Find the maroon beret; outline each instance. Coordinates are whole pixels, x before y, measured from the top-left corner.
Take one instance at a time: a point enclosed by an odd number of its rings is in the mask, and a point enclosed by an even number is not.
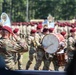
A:
[[[31,31],[31,35],[33,33],[36,33],[36,30],[32,29]]]
[[[49,28],[49,32],[53,32],[54,28]]]
[[[15,33],[17,33],[19,30],[20,29],[16,28],[12,31]]]
[[[3,25],[2,30],[6,30],[12,34],[13,34],[12,28],[8,26],[4,26]]]
[[[64,35],[67,33],[63,31],[64,32],[59,33],[64,36]]]
[[[71,30],[70,28],[70,32],[75,32],[76,30],[76,29],[72,28]]]
[[[38,24],[37,27],[37,29],[42,29],[42,24]]]
[[[43,32],[47,32],[49,29],[48,28],[44,28],[43,31]]]

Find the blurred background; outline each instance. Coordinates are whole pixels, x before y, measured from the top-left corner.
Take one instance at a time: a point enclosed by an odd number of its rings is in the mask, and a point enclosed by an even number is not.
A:
[[[0,14],[3,12],[7,12],[5,13],[9,14],[11,21],[16,22],[21,22],[19,21],[23,22],[26,21],[30,21],[32,19],[45,19],[48,15],[49,14],[50,14],[55,17],[56,20],[68,20],[73,18],[76,17],[76,0],[0,0]]]

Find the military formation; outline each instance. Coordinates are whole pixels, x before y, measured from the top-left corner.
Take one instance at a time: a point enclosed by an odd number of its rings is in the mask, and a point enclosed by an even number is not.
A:
[[[74,45],[76,38],[76,31],[75,26],[76,28],[76,22],[72,23],[68,22],[61,22],[57,21],[55,22],[53,17],[49,15],[46,21],[42,22],[17,22],[17,23],[15,22],[11,24],[11,27],[7,25],[2,25],[1,23],[0,28],[0,57],[1,55],[4,59],[6,63],[6,69],[12,69],[14,70],[19,69],[19,70],[23,69],[22,63],[23,55],[24,53],[28,52],[29,54],[28,60],[25,67],[25,70],[29,70],[30,66],[33,62],[34,58],[35,59],[34,70],[53,70],[49,68],[52,61],[54,68],[55,71],[58,71],[60,66],[63,66],[65,71],[66,66],[71,60],[73,56],[75,49]],[[45,36],[49,35],[50,34],[58,34],[62,36],[64,40],[59,43],[59,46],[56,52],[52,53],[48,53],[46,50],[46,46],[45,48],[42,44],[42,42]],[[43,61],[43,67],[44,68],[40,69],[40,67],[42,63]],[[47,20],[47,24],[46,22]],[[52,38],[51,40],[53,40]],[[55,41],[54,43],[56,43]],[[17,68],[16,66],[17,64]]]

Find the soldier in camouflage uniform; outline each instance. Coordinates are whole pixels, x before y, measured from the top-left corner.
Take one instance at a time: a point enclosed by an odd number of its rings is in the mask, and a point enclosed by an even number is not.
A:
[[[44,48],[43,49],[42,45],[38,45],[37,50],[37,51],[36,64],[35,63],[34,70],[39,70],[39,66],[40,67],[43,60],[44,63],[43,70],[48,70],[49,69],[48,66],[48,61],[47,60],[49,59],[46,58]],[[42,39],[47,33],[48,35],[48,28],[44,28],[43,31],[43,36]],[[48,55],[47,52],[46,55]]]
[[[59,66],[58,67],[58,62],[57,58],[55,54],[50,54],[45,52],[44,49],[45,48],[40,47],[42,48],[38,47],[37,54],[37,59],[36,64],[34,68],[36,70],[38,70],[40,66],[42,61],[44,62],[43,70],[49,70],[50,64],[52,61],[54,65],[54,70],[58,70]],[[46,27],[44,30],[43,28],[43,35],[44,33],[43,38],[47,33],[48,35],[48,31]],[[53,32],[54,28],[50,28],[49,31],[51,34]]]
[[[30,46],[29,51],[29,59],[26,65],[26,70],[28,70],[30,66],[31,65],[34,58],[36,54],[36,38],[35,40],[36,34],[36,30],[32,29],[31,32],[31,36],[28,37],[28,45]]]
[[[43,65],[46,67],[46,70],[51,70],[51,69],[50,65],[52,61],[54,68],[55,71],[58,71],[59,65],[58,64],[58,60],[56,54],[54,52],[53,54],[45,53],[45,59],[46,57],[45,63],[47,64]],[[54,28],[49,28],[49,34],[54,33]]]
[[[58,71],[59,65],[58,67],[58,62],[56,54],[49,54],[48,59],[48,63],[49,61],[48,66],[49,67],[52,61],[54,68],[55,71]],[[55,28],[54,30],[54,28],[49,28],[49,33],[51,33],[49,34],[54,33]],[[49,70],[52,70],[50,68],[52,67],[50,67]]]
[[[70,30],[71,35],[68,39],[68,44],[69,42],[68,47],[68,53],[67,51],[68,55],[68,62],[70,62],[73,56],[74,50],[75,50],[73,45],[75,41],[75,32],[76,30],[73,28],[71,29]]]
[[[18,64],[17,67],[20,71],[22,68],[22,61],[23,53],[16,53],[16,52],[12,55],[14,55],[14,59],[15,65],[15,67],[17,63]],[[17,34],[17,39],[21,40],[19,39],[21,39],[19,35],[19,29],[17,28],[16,27],[13,31],[16,36]],[[15,40],[14,38],[13,40],[17,42],[16,38]]]
[[[15,35],[14,35],[11,28],[7,26],[3,26],[2,29],[2,34],[1,32],[2,37],[0,39],[0,57],[1,55],[4,59],[6,64],[7,69],[13,69],[14,67],[14,63],[13,59],[14,57],[12,55],[13,52],[20,52],[25,51],[26,53],[27,49],[27,44],[25,42],[21,42],[19,39],[18,41]],[[13,35],[14,36],[17,41],[17,42],[14,41],[10,39],[12,36]],[[23,44],[25,43],[25,45]]]

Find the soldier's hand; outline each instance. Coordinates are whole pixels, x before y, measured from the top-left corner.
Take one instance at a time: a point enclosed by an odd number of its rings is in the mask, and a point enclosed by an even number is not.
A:
[[[0,47],[3,48],[4,46],[4,45],[1,41],[0,43]]]

